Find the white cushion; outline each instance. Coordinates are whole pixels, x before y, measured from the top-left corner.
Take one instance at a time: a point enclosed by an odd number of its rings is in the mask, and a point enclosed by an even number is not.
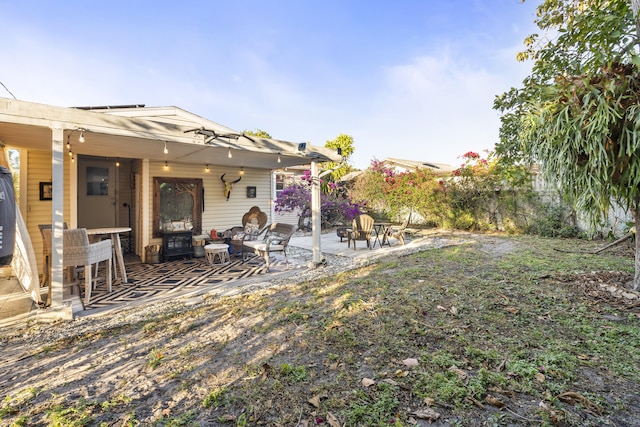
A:
[[[261,241],[246,241],[245,240],[244,245],[258,251],[266,251],[267,249],[267,244]],[[280,244],[272,244],[268,247],[270,251],[281,251],[284,249],[284,245]]]

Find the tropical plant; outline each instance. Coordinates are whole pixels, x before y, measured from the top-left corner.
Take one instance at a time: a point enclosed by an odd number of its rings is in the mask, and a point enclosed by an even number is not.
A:
[[[330,174],[329,180],[336,182],[340,180],[343,176],[352,171],[352,167],[348,164],[348,160],[355,150],[353,137],[345,134],[339,134],[334,140],[330,140],[325,143],[325,147],[338,150],[339,149],[343,158],[343,162],[339,164],[332,162],[323,163],[322,167],[327,170],[333,170]]]
[[[632,211],[637,225],[640,218],[640,86],[637,13],[640,1],[612,0],[545,0],[538,8],[538,17],[535,22],[546,34],[546,39],[534,34],[525,40],[526,49],[517,59],[534,61],[532,72],[523,82],[523,87],[497,96],[494,107],[503,113],[499,144],[496,149],[504,161],[537,163],[547,182],[555,182],[566,199],[589,217],[593,225],[603,223],[613,202]],[[633,288],[640,287],[640,242],[636,239],[636,269]]]

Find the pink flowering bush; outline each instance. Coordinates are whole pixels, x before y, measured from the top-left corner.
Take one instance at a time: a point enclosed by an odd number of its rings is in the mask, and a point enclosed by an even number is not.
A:
[[[366,208],[370,211],[382,213],[397,221],[401,221],[410,210],[419,214],[425,224],[440,227],[448,227],[462,229],[486,229],[523,228],[522,219],[526,217],[525,212],[533,195],[528,172],[522,168],[512,166],[508,168],[501,167],[497,162],[487,160],[475,152],[469,151],[462,156],[464,163],[449,176],[436,176],[430,169],[422,168],[412,172],[397,172],[374,160],[369,168],[358,177],[350,193],[353,199],[367,200]]]
[[[477,153],[470,151],[461,156],[465,160],[459,168],[455,170],[448,184],[448,201],[450,208],[449,224],[455,228],[488,230],[493,229],[508,229],[512,231],[525,229],[527,215],[536,196],[531,185],[529,172],[520,166],[503,167],[497,160],[490,160],[482,157]]]

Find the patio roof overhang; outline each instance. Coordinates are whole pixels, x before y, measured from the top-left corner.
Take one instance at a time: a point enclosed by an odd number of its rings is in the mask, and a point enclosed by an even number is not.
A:
[[[12,147],[51,151],[52,143],[51,128],[63,128],[65,141],[69,140],[74,154],[111,158],[131,158],[204,165],[242,166],[250,168],[275,169],[318,162],[339,162],[343,159],[333,150],[306,144],[305,150],[299,150],[299,143],[248,136],[238,133],[217,132],[218,138],[208,137],[205,125],[194,128],[193,123],[180,123],[125,116],[106,110],[86,110],[74,108],[58,107],[4,98],[0,98],[0,141]],[[79,129],[83,129],[84,143],[78,142]],[[165,142],[169,153],[164,153]],[[199,128],[206,132],[196,132]],[[230,150],[233,157],[228,156]]]
[[[51,266],[52,305],[57,306],[62,305],[63,247],[62,243],[63,213],[63,168],[64,144],[69,140],[73,154],[122,159],[130,158],[203,165],[220,165],[274,170],[291,166],[310,165],[313,177],[319,176],[319,162],[331,161],[338,163],[344,159],[336,152],[325,148],[272,139],[266,139],[234,133],[216,123],[185,114],[189,119],[146,116],[141,117],[125,112],[59,107],[4,98],[0,98],[0,143],[16,148],[48,151],[52,153],[52,249]],[[312,194],[312,218],[314,242],[313,262],[318,266],[321,260],[320,245],[320,200],[319,180],[314,178]],[[209,125],[221,131],[219,137],[212,138],[207,132]],[[80,129],[86,142],[79,143]],[[32,285],[37,286],[39,280],[31,280]],[[165,143],[169,153],[164,153]],[[227,156],[231,149],[232,157]]]

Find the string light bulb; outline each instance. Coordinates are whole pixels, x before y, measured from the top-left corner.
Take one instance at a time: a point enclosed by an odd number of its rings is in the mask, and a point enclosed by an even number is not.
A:
[[[78,139],[78,140],[80,143],[84,143],[85,141],[84,134],[83,136],[84,129],[81,129],[80,131],[80,135]]]
[[[241,176],[244,175],[244,170],[242,166],[240,169],[240,173],[239,173]]]
[[[165,161],[164,168],[167,169],[168,169],[168,163],[169,162]]]
[[[281,163],[281,161],[280,154],[278,154],[277,158],[277,162],[280,163]]]
[[[205,170],[207,172],[209,172],[210,171],[209,164],[207,164]]]
[[[228,158],[232,158],[232,154],[230,148],[228,150]]]
[[[66,147],[69,151],[71,148],[70,139],[70,135],[69,136],[68,134]]]
[[[164,143],[164,151],[163,149],[164,154],[168,154],[167,144],[165,140]]]
[[[120,167],[120,164],[119,159],[117,159],[115,165],[117,166],[115,167]]]

